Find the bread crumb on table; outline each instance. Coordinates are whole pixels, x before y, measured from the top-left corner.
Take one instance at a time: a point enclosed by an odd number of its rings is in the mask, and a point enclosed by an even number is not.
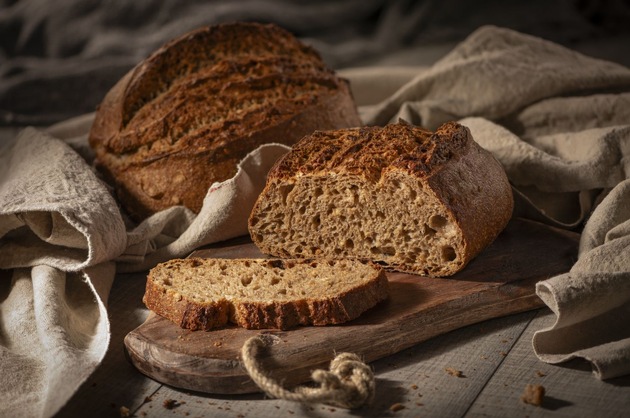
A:
[[[545,393],[545,389],[542,385],[532,384],[527,384],[522,395],[521,396],[520,400],[525,403],[537,406],[541,406]]]
[[[119,408],[121,418],[127,418],[131,416],[129,408],[125,407],[126,406],[121,406],[120,409]]]
[[[168,409],[172,409],[178,406],[179,406],[179,404],[176,400],[172,399],[165,399],[163,403],[164,408]]]
[[[456,377],[464,377],[463,372],[459,370],[455,369],[451,367],[446,367],[445,370],[449,375]]]
[[[393,412],[395,412],[399,411],[403,409],[405,409],[405,407],[403,404],[399,403],[395,403],[391,405],[389,409]]]

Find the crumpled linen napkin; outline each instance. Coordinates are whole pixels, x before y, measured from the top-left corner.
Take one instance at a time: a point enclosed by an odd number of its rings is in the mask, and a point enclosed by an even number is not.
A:
[[[246,220],[271,165],[288,147],[278,144],[266,145],[253,152],[242,161],[234,178],[212,186],[205,198],[202,211],[197,215],[182,207],[175,207],[156,214],[136,226],[125,221],[107,186],[99,179],[88,163],[92,155],[85,138],[92,119],[90,115],[52,127],[50,131],[65,141],[35,128],[24,129],[11,145],[5,147],[0,156],[0,247],[0,277],[0,392],[4,394],[0,407],[0,416],[52,416],[60,409],[103,359],[108,347],[110,335],[107,313],[107,298],[116,272],[143,271],[166,259],[185,256],[200,246],[247,234]]]
[[[630,69],[613,63],[590,58],[550,42],[505,29],[490,26],[479,29],[442,59],[407,81],[401,88],[378,103],[361,109],[364,121],[369,124],[384,124],[401,118],[432,129],[449,120],[457,120],[469,127],[475,140],[492,152],[503,165],[514,188],[516,204],[515,214],[566,228],[584,227],[581,237],[578,260],[568,273],[537,283],[536,292],[557,316],[553,325],[536,333],[533,339],[533,348],[540,359],[550,363],[559,363],[575,357],[585,358],[592,363],[594,374],[602,380],[630,373],[630,204]],[[362,82],[376,86],[380,85],[376,78]]]

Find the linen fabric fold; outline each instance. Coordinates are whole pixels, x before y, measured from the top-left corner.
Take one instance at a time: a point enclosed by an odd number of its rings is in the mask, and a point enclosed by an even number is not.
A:
[[[111,336],[107,310],[107,299],[116,274],[127,271],[143,271],[171,258],[184,257],[200,246],[247,234],[247,216],[264,184],[266,174],[273,162],[289,148],[279,144],[268,144],[253,152],[242,161],[235,176],[226,182],[216,184],[208,191],[201,214],[196,215],[184,207],[175,207],[156,214],[137,225],[131,224],[121,212],[107,185],[101,181],[89,163],[91,156],[86,135],[92,120],[91,114],[50,128],[49,132],[27,127],[2,152],[0,159],[0,348],[0,365],[3,371],[0,386],[5,399],[0,405],[0,416],[52,416],[62,407],[100,363],[106,354]]]
[[[398,90],[377,104],[363,108],[361,114],[367,124],[382,124],[402,119],[434,129],[445,121],[458,120],[469,128],[476,141],[494,154],[503,165],[515,190],[516,214],[561,227],[582,230],[578,261],[569,272],[537,284],[537,293],[557,316],[555,325],[536,333],[533,340],[534,350],[541,360],[556,363],[576,357],[586,358],[592,363],[595,375],[602,380],[630,373],[630,264],[630,69],[617,64],[590,58],[553,43],[506,29],[489,26],[478,30],[431,67],[421,71]],[[364,83],[379,84],[377,77]]]

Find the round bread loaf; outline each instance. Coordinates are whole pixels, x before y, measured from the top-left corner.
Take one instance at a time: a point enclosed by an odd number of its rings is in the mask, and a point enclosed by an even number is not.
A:
[[[265,188],[257,200],[249,220],[249,230],[254,243],[265,253],[280,257],[307,258],[315,257],[365,259],[381,263],[390,269],[423,275],[448,276],[458,272],[496,238],[510,220],[513,209],[513,198],[510,184],[502,167],[492,154],[477,144],[466,127],[450,121],[433,132],[405,123],[317,132],[304,138],[270,170]]]
[[[206,27],[187,34],[166,44],[130,71],[110,90],[97,110],[88,141],[96,153],[95,165],[114,186],[117,197],[132,218],[139,221],[156,212],[175,205],[184,205],[196,213],[200,210],[208,188],[215,182],[226,180],[235,174],[240,160],[259,145],[274,142],[292,145],[305,135],[319,129],[333,129],[356,126],[361,124],[348,84],[325,65],[316,51],[300,42],[288,32],[276,26],[251,23],[234,23]]]

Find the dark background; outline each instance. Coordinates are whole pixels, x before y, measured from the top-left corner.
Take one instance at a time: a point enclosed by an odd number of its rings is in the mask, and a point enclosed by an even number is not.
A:
[[[318,49],[328,64],[337,69],[369,65],[428,65],[480,26],[490,24],[509,28],[544,38],[592,56],[630,65],[630,0],[533,0],[527,1],[411,0],[305,0],[297,1],[275,0],[218,1],[146,0],[0,0],[0,125],[46,125],[94,110],[108,89],[131,68],[163,43],[188,31],[204,25],[239,20],[277,23]]]

